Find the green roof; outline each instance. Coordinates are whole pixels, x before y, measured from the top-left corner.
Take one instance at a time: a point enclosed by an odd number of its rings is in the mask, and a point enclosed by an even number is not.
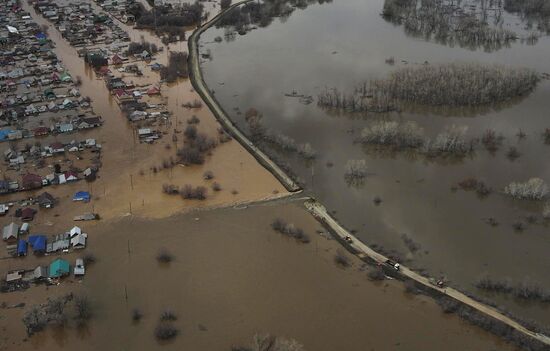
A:
[[[70,273],[70,269],[68,261],[58,258],[50,264],[49,269],[49,277],[52,278],[60,277],[64,275],[66,275]]]

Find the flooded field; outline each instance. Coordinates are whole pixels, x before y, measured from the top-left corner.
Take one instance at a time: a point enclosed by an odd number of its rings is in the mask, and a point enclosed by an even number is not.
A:
[[[95,350],[99,349],[164,350],[230,350],[232,346],[246,345],[255,333],[268,333],[298,340],[308,350],[497,350],[514,350],[510,346],[493,336],[460,320],[457,316],[443,314],[433,300],[424,296],[407,294],[397,281],[373,282],[367,279],[367,272],[371,269],[349,254],[351,266],[344,269],[335,264],[333,255],[341,249],[339,244],[316,233],[321,227],[299,203],[288,204],[272,203],[266,205],[237,209],[198,211],[162,220],[124,219],[96,225],[93,241],[97,262],[87,268],[87,276],[80,282],[68,278],[63,284],[46,289],[39,287],[23,292],[1,295],[0,300],[10,307],[23,301],[29,306],[71,291],[89,296],[93,307],[93,315],[86,328],[76,329],[72,320],[62,329],[49,328],[27,340],[24,327],[20,321],[24,308],[0,309],[0,329],[0,350]],[[172,324],[179,330],[178,337],[167,343],[158,343],[153,336],[161,313],[168,308],[178,317]],[[270,226],[275,217],[279,217],[303,229],[312,241],[307,244],[300,244],[273,231]],[[156,256],[163,247],[174,257],[170,263],[158,263]],[[132,320],[132,310],[139,308],[143,316],[138,322]]]
[[[462,290],[490,300],[521,318],[535,320],[542,325],[550,325],[550,303],[537,301],[531,302],[504,294],[488,294],[474,287],[477,280],[483,277],[519,284],[539,285],[544,291],[550,289],[548,251],[550,247],[549,229],[543,215],[544,201],[513,200],[501,193],[509,183],[537,177],[550,182],[550,170],[546,161],[550,151],[542,134],[549,125],[550,81],[542,79],[530,95],[499,104],[474,108],[437,108],[403,105],[398,113],[350,113],[323,109],[301,97],[313,97],[332,87],[348,92],[365,81],[384,78],[391,72],[402,67],[419,67],[426,64],[465,63],[499,64],[533,69],[539,74],[550,72],[550,39],[542,29],[533,42],[526,39],[534,31],[516,15],[503,11],[504,26],[518,33],[518,39],[490,49],[438,40],[405,30],[402,25],[381,16],[385,3],[381,0],[350,0],[311,5],[267,26],[249,31],[246,35],[232,34],[226,28],[210,29],[201,39],[203,52],[209,52],[210,59],[203,62],[204,77],[223,107],[243,131],[250,132],[245,119],[246,111],[253,107],[263,115],[262,122],[266,129],[289,137],[299,144],[309,143],[317,155],[314,161],[305,161],[296,155],[273,147],[271,152],[290,165],[310,193],[326,205],[341,222],[365,242],[397,257],[408,265],[437,278],[441,277]],[[362,145],[355,142],[369,123],[381,119],[416,122],[430,139],[452,125],[466,128],[465,138],[481,138],[488,128],[503,137],[495,150],[488,150],[481,144],[464,157],[426,157],[417,153]],[[362,184],[350,184],[344,177],[347,160],[366,160],[368,175]],[[470,177],[484,182],[493,191],[486,197],[462,190],[458,183]],[[520,157],[509,157],[512,146]]]

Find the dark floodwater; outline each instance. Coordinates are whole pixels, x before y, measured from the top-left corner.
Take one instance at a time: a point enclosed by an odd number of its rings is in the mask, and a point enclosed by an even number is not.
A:
[[[430,136],[451,125],[467,126],[469,136],[480,136],[485,129],[492,128],[505,137],[502,148],[493,154],[480,148],[473,156],[460,161],[428,161],[402,153],[382,154],[365,149],[352,141],[375,115],[363,116],[328,113],[314,104],[303,105],[297,99],[283,96],[293,90],[313,96],[325,87],[351,88],[366,79],[381,78],[395,68],[422,63],[468,62],[472,61],[530,67],[539,72],[550,72],[550,38],[543,37],[533,46],[517,43],[492,53],[444,46],[431,41],[407,36],[401,27],[392,25],[380,17],[383,0],[338,0],[330,4],[312,5],[304,10],[296,10],[284,23],[277,20],[267,28],[259,28],[230,42],[214,43],[214,37],[223,35],[224,29],[210,29],[202,39],[203,50],[210,50],[214,60],[203,63],[206,79],[222,105],[245,131],[244,111],[253,106],[262,113],[265,126],[291,137],[300,143],[309,142],[319,154],[311,167],[294,157],[285,156],[310,191],[330,209],[335,211],[335,216],[365,242],[379,245],[404,257],[412,267],[423,268],[432,276],[444,276],[461,289],[482,295],[472,284],[481,276],[510,280],[515,283],[531,280],[550,290],[550,228],[541,220],[542,203],[510,200],[498,192],[508,183],[539,177],[550,183],[550,147],[544,144],[540,133],[550,125],[550,81],[542,81],[530,96],[517,102],[476,112],[452,111],[437,113],[432,111],[406,112],[388,117],[417,121]],[[545,325],[550,325],[550,303],[527,303],[500,296],[485,295],[522,317],[535,319]],[[371,174],[361,187],[348,186],[344,179],[344,167],[348,159],[365,159]],[[475,193],[451,190],[458,181],[473,176],[483,180],[496,192],[481,200]],[[528,224],[524,232],[514,231],[511,224],[530,215],[537,215],[537,224]],[[413,255],[400,238],[404,232],[422,247]],[[505,155],[509,146],[516,146],[522,155],[512,163]],[[495,227],[489,226],[483,219],[494,217],[500,224]],[[385,58],[395,56],[396,66],[385,65]],[[528,135],[521,141],[515,136],[520,128]],[[383,200],[378,207],[372,201],[376,195]],[[237,106],[243,114],[236,113]],[[327,168],[327,162],[335,165]]]

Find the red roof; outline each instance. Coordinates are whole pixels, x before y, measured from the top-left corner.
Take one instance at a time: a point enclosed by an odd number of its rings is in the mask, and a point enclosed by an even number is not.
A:
[[[114,64],[121,64],[123,61],[123,59],[119,56],[116,54],[111,58],[111,62]]]
[[[49,132],[49,128],[43,126],[34,129],[34,135],[47,135]]]
[[[22,208],[21,215],[22,220],[31,220],[33,219],[35,214],[35,210],[29,207],[27,207],[23,209]]]
[[[115,95],[120,98],[121,97],[130,95],[123,89],[115,89],[114,92]]]
[[[60,149],[64,148],[63,144],[59,142],[55,142],[51,144],[50,143],[50,147],[53,149]]]
[[[98,71],[100,74],[105,75],[111,72],[109,68],[106,66],[102,66]]]
[[[160,89],[156,86],[152,86],[147,90],[147,94],[149,95],[153,95],[160,94]]]

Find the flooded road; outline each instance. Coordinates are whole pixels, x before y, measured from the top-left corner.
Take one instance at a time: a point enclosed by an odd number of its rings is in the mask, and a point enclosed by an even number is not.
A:
[[[444,277],[460,289],[492,300],[522,318],[533,319],[544,325],[550,325],[550,303],[530,303],[499,295],[487,295],[475,288],[474,282],[485,275],[497,280],[509,279],[515,283],[530,282],[550,289],[549,229],[541,215],[543,202],[513,201],[500,193],[509,182],[539,177],[550,183],[550,168],[547,163],[550,147],[544,144],[542,133],[549,126],[550,82],[543,79],[531,95],[521,100],[475,110],[406,109],[402,112],[388,115],[353,115],[330,112],[318,108],[315,103],[304,105],[296,98],[284,96],[294,90],[301,94],[314,96],[328,86],[345,91],[368,79],[383,78],[395,68],[430,63],[467,62],[494,63],[535,69],[539,73],[550,72],[550,38],[543,35],[535,46],[518,42],[492,52],[445,46],[422,38],[407,36],[401,27],[385,21],[380,15],[384,2],[380,0],[350,0],[310,6],[302,11],[298,9],[283,22],[276,20],[268,27],[254,30],[229,42],[216,43],[213,38],[224,35],[224,29],[211,29],[202,36],[204,50],[209,49],[214,60],[203,63],[205,79],[224,108],[245,132],[244,110],[254,107],[263,114],[263,122],[267,128],[291,137],[300,143],[309,142],[319,155],[311,165],[289,154],[279,153],[290,164],[312,194],[329,208],[340,222],[368,244],[374,244],[399,257],[410,266],[426,270],[430,276]],[[472,155],[461,160],[449,159],[428,160],[406,152],[382,152],[353,143],[369,120],[387,118],[416,121],[432,137],[449,125],[467,126],[468,137],[480,137],[488,127],[505,137],[501,148],[493,153],[480,148]],[[351,186],[344,180],[344,170],[347,160],[366,159],[370,175],[362,186]],[[476,177],[492,188],[494,193],[481,199],[474,193],[457,190],[457,183],[469,177]],[[421,247],[412,253],[402,240],[404,233]],[[519,149],[520,157],[513,162],[505,156],[510,145]],[[520,220],[527,229],[519,232],[511,226]],[[519,129],[528,135],[523,140],[516,137]],[[394,67],[384,62],[390,57],[396,58]],[[499,225],[487,225],[488,218],[494,218]],[[372,200],[378,196],[383,201],[378,205]]]

